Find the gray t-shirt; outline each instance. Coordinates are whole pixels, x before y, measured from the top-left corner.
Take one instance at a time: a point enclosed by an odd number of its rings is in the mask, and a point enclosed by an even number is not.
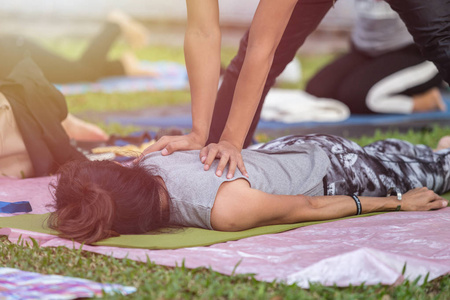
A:
[[[405,25],[397,13],[390,8],[389,4],[383,1],[375,0],[355,0],[356,19],[354,28],[352,32],[352,39],[353,43],[357,49],[369,55],[374,56],[380,55],[392,51],[397,50],[408,45],[413,44],[413,39],[407,30]]]
[[[285,147],[281,150],[243,150],[242,154],[249,178],[242,175],[238,169],[232,179],[226,179],[227,168],[221,178],[215,175],[218,160],[214,161],[209,171],[204,171],[203,166],[199,158],[199,151],[180,151],[164,157],[158,152],[146,155],[142,162],[144,166],[154,170],[153,174],[161,176],[164,180],[171,199],[171,210],[170,223],[177,225],[212,229],[210,217],[218,189],[223,182],[244,178],[250,183],[251,187],[272,194],[292,195],[301,194],[313,196],[324,195],[322,179],[326,174],[330,164],[329,159],[323,150],[314,145],[304,144]]]

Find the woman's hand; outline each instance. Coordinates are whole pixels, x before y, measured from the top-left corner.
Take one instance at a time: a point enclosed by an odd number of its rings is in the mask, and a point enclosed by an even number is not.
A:
[[[220,159],[218,166],[216,170],[216,175],[220,177],[223,173],[223,171],[229,163],[229,167],[227,177],[230,180],[234,175],[236,168],[237,167],[244,176],[249,177],[245,167],[242,157],[241,153],[241,149],[238,149],[237,147],[226,141],[220,141],[218,144],[212,143],[203,148],[200,152],[200,157],[201,161],[204,165],[204,170],[208,171],[212,163],[216,158]]]
[[[174,136],[164,136],[160,138],[157,142],[147,148],[143,151],[142,156],[152,152],[159,151],[161,150],[161,155],[169,155],[176,151],[187,150],[199,150],[203,147],[205,143],[205,139],[200,137],[200,136],[193,132],[186,135]]]
[[[401,210],[406,211],[423,211],[442,208],[447,207],[448,201],[438,195],[431,190],[426,187],[416,188],[407,192],[403,196],[403,200],[401,200]]]

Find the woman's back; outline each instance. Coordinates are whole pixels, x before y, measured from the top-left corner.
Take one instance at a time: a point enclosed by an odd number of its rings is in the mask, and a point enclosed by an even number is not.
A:
[[[226,179],[225,175],[221,177],[216,176],[214,172],[218,160],[211,167],[210,171],[204,171],[203,166],[199,159],[199,151],[186,151],[176,152],[169,156],[163,156],[158,152],[147,155],[142,161],[143,166],[156,167],[157,175],[161,176],[164,180],[171,199],[171,223],[184,226],[192,226],[212,229],[211,222],[211,211],[214,205],[217,193],[222,183],[236,180],[240,178],[248,180],[251,188],[272,194],[280,194],[291,195],[302,194],[314,196],[319,195],[324,195],[322,180],[326,173],[330,162],[323,150],[316,146],[303,144],[289,146],[279,150],[244,150],[242,154],[249,174],[249,178],[244,177],[238,170],[232,179]]]

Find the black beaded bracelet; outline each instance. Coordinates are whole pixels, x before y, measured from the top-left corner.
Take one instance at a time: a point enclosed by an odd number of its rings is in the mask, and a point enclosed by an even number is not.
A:
[[[356,215],[360,215],[362,212],[362,208],[360,200],[355,194],[352,194],[351,196],[355,202],[357,207],[357,210]]]

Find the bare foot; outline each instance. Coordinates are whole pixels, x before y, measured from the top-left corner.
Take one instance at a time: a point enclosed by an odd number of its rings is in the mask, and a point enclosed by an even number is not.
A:
[[[444,149],[450,148],[450,136],[443,136],[439,141],[437,146],[435,150],[436,151]]]
[[[424,93],[418,95],[414,95],[413,98],[414,103],[413,110],[415,112],[420,112],[433,111],[437,110],[444,111],[446,110],[446,106],[443,100],[440,92],[438,88],[432,88]]]
[[[148,44],[148,40],[149,32],[146,27],[132,19],[131,17],[122,12],[118,10],[115,10],[110,12],[107,16],[107,20],[114,23],[118,24],[120,26],[123,36],[133,49],[138,49],[143,47]]]
[[[70,139],[73,139],[79,141],[98,141],[100,142],[107,141],[109,137],[102,129],[97,126],[93,124],[88,123],[76,117],[69,113],[66,119],[61,123],[64,129],[68,135]]]
[[[139,61],[131,52],[125,52],[120,59],[121,62],[124,68],[125,74],[131,76],[140,76],[155,77],[159,76],[157,72],[146,69],[144,69],[140,66]]]

